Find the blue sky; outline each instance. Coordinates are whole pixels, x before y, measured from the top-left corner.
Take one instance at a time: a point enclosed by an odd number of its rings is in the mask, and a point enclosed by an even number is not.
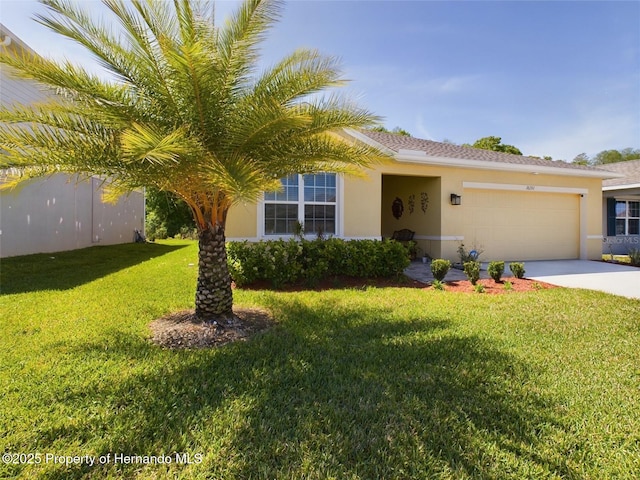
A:
[[[570,160],[582,152],[593,155],[605,149],[640,148],[640,2],[636,1],[494,1],[297,1],[287,2],[280,22],[275,26],[264,46],[264,60],[268,65],[296,47],[310,47],[341,58],[346,78],[353,80],[344,91],[373,112],[383,117],[387,128],[402,127],[416,137],[467,144],[488,135],[501,136],[504,143],[515,145],[526,154]],[[37,52],[49,57],[67,58],[88,65],[91,60],[79,49],[60,41],[57,36],[29,19],[43,8],[34,1],[0,0],[0,21]],[[217,16],[222,19],[238,2],[218,1]],[[100,6],[92,0],[79,2],[99,12]]]

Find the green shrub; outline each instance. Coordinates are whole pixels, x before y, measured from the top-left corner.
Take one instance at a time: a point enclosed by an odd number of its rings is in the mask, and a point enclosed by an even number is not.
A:
[[[474,291],[477,293],[484,293],[485,289],[484,285],[477,283],[479,284],[474,284]]]
[[[630,260],[630,264],[633,266],[640,266],[640,249],[632,248],[631,248],[628,253]]]
[[[443,291],[445,290],[443,281],[438,280],[434,280],[431,285],[432,285],[433,288],[437,290]]]
[[[362,278],[389,277],[400,275],[410,262],[405,248],[402,244],[393,241],[385,242],[366,240],[347,241],[333,238],[326,240],[320,238],[313,240],[299,239],[262,241],[257,243],[241,242],[228,242],[227,247],[228,263],[231,276],[239,287],[262,280],[269,281],[276,288],[303,281],[312,286],[331,276],[348,276]]]
[[[471,250],[467,251],[464,243],[461,243],[457,250],[460,260],[461,265],[470,261],[478,261],[478,259],[484,250],[474,244]]]
[[[451,262],[448,260],[440,259],[436,259],[431,262],[431,271],[435,279],[439,281],[443,281],[446,275],[451,267]]]
[[[524,263],[517,262],[513,262],[509,264],[509,267],[512,273],[516,278],[520,279],[524,277],[525,271],[524,267]]]
[[[505,281],[504,284],[504,289],[508,291],[509,291],[513,290],[513,286],[512,282],[508,281]]]
[[[464,271],[470,281],[475,286],[480,277],[480,262],[474,261],[468,261],[463,264]]]
[[[191,210],[185,202],[169,192],[159,191],[154,188],[146,188],[145,205],[146,214],[145,217],[145,233],[148,239],[161,239],[181,236],[176,238],[189,238],[184,235],[184,231],[191,231],[196,228],[195,222]]]
[[[489,263],[487,271],[489,275],[496,283],[500,282],[501,278],[504,273],[505,261],[493,261]]]

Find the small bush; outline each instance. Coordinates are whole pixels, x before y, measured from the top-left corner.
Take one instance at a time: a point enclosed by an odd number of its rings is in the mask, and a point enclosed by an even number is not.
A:
[[[524,263],[517,262],[513,262],[509,264],[509,267],[512,273],[516,278],[521,279],[524,277],[525,271],[524,267]]]
[[[494,261],[489,263],[487,271],[489,275],[496,283],[500,282],[501,278],[504,273],[505,261]]]
[[[512,282],[508,281],[505,281],[504,284],[504,289],[508,291],[509,291],[513,290],[513,286]]]
[[[477,283],[479,284],[474,284],[474,291],[477,293],[484,293],[485,289],[484,285]]]
[[[480,277],[480,262],[474,261],[468,261],[463,264],[464,271],[472,285],[476,285],[476,284]]]
[[[633,266],[640,266],[640,249],[632,248],[631,248],[628,253],[630,260],[630,264]]]
[[[431,285],[432,285],[433,288],[437,290],[443,291],[445,290],[443,281],[438,280],[434,280]]]
[[[443,281],[446,275],[451,267],[451,261],[442,259],[437,259],[432,261],[431,266],[431,271],[435,279],[441,282]]]

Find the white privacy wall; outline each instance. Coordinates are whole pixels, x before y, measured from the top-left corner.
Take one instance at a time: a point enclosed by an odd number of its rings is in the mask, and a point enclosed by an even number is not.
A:
[[[103,245],[133,242],[135,229],[144,230],[144,196],[142,192],[135,192],[126,197],[121,197],[115,205],[102,202],[101,179],[93,178],[79,182],[76,176],[57,174],[49,177],[33,181],[17,190],[0,190],[0,257],[76,249],[99,244]],[[56,94],[33,81],[16,78],[8,67],[0,64],[0,102],[1,106],[26,105],[56,99]],[[33,51],[4,26],[0,24],[0,40],[9,50],[19,54]],[[0,170],[0,183],[7,172]]]
[[[61,174],[57,174],[48,178],[32,181],[26,186],[14,191],[3,191],[0,195],[0,257],[5,257],[35,253],[52,252],[82,248],[94,245],[106,245],[133,242],[135,230],[143,231],[144,221],[144,195],[140,192],[133,192],[128,197],[122,196],[116,204],[102,202],[101,180],[94,178],[77,183],[77,178]]]

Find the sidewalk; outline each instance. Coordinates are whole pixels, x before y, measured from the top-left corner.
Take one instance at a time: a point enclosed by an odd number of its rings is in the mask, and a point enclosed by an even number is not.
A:
[[[424,263],[421,261],[412,261],[410,265],[406,268],[404,272],[406,276],[414,280],[424,283],[431,283],[434,279],[433,275],[431,271],[431,266],[430,262]],[[450,281],[464,281],[468,279],[464,271],[452,267],[448,272],[444,280],[445,282]],[[483,279],[490,278],[486,270],[486,264],[482,264],[481,267],[480,278]],[[505,276],[510,276],[510,272],[508,272],[508,267],[506,267],[507,271],[505,272]]]

